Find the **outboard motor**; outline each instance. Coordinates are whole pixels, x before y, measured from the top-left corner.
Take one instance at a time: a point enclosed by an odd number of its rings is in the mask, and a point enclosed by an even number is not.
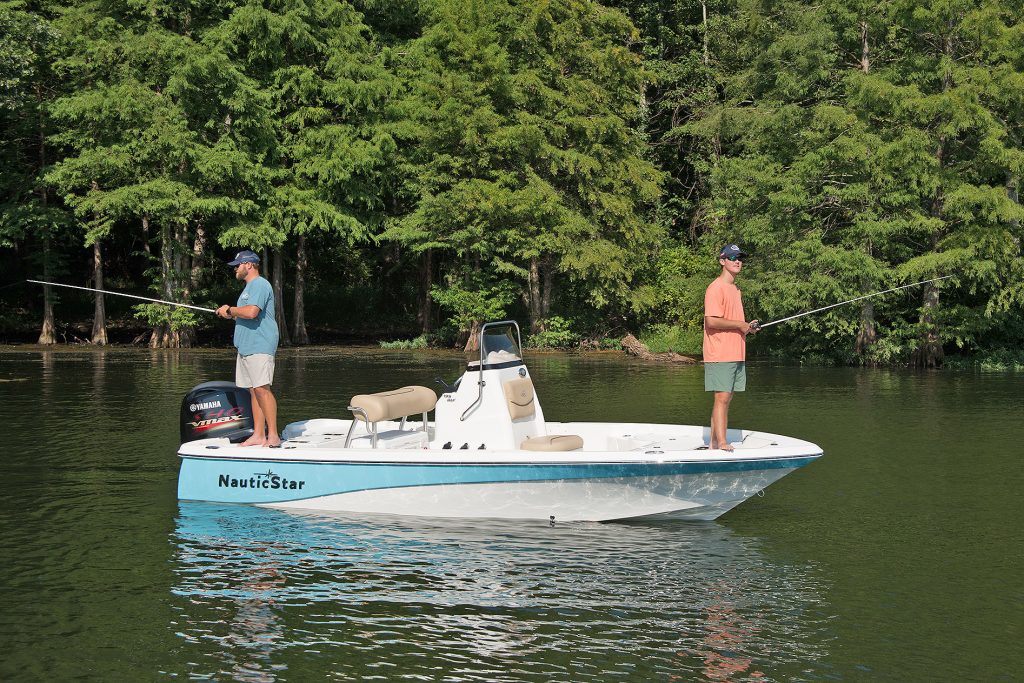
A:
[[[234,443],[239,442],[249,437],[254,432],[254,425],[250,391],[236,386],[233,382],[221,381],[212,381],[195,386],[184,398],[181,406],[180,419],[181,443],[210,438],[228,438]]]

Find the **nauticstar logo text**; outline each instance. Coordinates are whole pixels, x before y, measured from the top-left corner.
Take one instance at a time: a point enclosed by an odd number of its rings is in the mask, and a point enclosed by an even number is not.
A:
[[[237,478],[227,474],[220,474],[218,478],[218,487],[227,488],[268,489],[279,490],[283,489],[292,490],[302,490],[306,482],[302,480],[292,480],[269,471],[265,473],[257,473],[248,478]]]

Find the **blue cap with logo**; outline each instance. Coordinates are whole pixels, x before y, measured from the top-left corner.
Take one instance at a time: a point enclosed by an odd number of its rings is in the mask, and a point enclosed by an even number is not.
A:
[[[719,259],[733,257],[745,257],[749,255],[740,249],[737,244],[727,244],[720,250]]]
[[[227,265],[234,267],[244,263],[250,263],[259,264],[261,260],[259,256],[254,252],[250,250],[242,250],[236,254],[233,260],[228,262]]]

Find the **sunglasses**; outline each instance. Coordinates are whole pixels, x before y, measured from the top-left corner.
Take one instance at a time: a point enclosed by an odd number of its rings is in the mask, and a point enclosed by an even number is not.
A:
[[[731,256],[722,257],[729,261],[733,262],[738,261],[742,262],[745,257],[741,255],[729,255]]]

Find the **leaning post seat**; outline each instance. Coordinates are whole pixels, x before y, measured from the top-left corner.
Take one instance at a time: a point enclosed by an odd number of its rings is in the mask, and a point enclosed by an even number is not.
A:
[[[372,437],[372,447],[376,448],[378,439],[377,422],[401,418],[399,431],[404,429],[406,418],[417,413],[422,413],[422,431],[427,432],[427,413],[435,408],[437,397],[433,390],[422,386],[407,386],[399,389],[371,394],[354,395],[347,409],[353,413],[353,419],[344,446],[349,448],[357,422],[362,421],[367,423]]]
[[[509,415],[513,422],[527,423],[533,419],[536,412],[534,387],[531,380],[526,377],[506,381],[503,385],[503,389],[507,404]],[[525,438],[520,444],[520,449],[531,451],[544,451],[551,452],[577,450],[583,448],[583,439],[577,435],[546,435]]]

